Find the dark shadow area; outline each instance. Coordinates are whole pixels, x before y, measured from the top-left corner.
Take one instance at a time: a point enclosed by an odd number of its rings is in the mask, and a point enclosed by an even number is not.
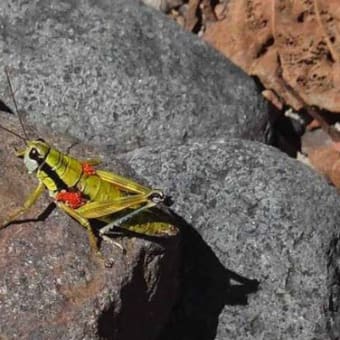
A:
[[[305,127],[308,117],[303,112],[299,114],[304,123],[286,116],[284,111],[288,110],[288,107],[284,107],[280,110],[271,103],[272,102],[267,101],[267,108],[268,120],[264,129],[265,133],[265,143],[276,147],[287,154],[291,157],[296,158],[297,152],[301,150],[301,137],[305,131]],[[258,77],[254,76],[253,77],[257,90],[260,95],[265,89]],[[266,44],[270,44],[270,40]]]
[[[149,300],[147,292],[148,291],[144,276],[144,272],[143,263],[144,259],[142,255],[139,260],[140,264],[136,266],[132,275],[134,279],[123,287],[120,293],[122,303],[119,314],[117,318],[113,318],[115,313],[113,305],[101,314],[98,320],[97,328],[100,339],[111,340],[150,339],[154,339],[155,335],[154,334],[157,329],[157,325],[153,328],[150,327],[150,313],[153,309]],[[154,307],[157,312],[157,306]],[[157,315],[153,318],[157,319]]]
[[[302,123],[297,120],[290,118],[286,116],[280,111],[276,108],[273,105],[269,104],[269,116],[271,117],[271,121],[272,133],[270,137],[266,142],[271,145],[276,147],[291,157],[296,158],[298,151],[301,151],[301,137],[305,131],[305,127]]]
[[[128,340],[132,339],[147,340],[155,339],[164,325],[168,318],[169,310],[176,299],[177,295],[179,259],[180,234],[176,233],[176,235],[167,237],[160,237],[134,232],[123,227],[115,227],[112,236],[136,237],[151,241],[153,243],[148,245],[143,245],[137,260],[139,264],[131,266],[128,270],[132,273],[128,274],[131,279],[127,279],[119,291],[121,304],[117,306],[111,305],[104,310],[99,317],[97,325],[98,334],[101,339],[110,340]],[[165,222],[171,224],[176,223],[169,215],[164,213],[162,210],[150,209],[150,212],[145,211],[131,220],[131,224],[137,223],[154,222]],[[156,259],[157,265],[152,264],[153,275],[147,274],[146,263],[150,264]],[[95,226],[101,226],[96,221]]]
[[[115,306],[111,305],[107,310],[103,311],[99,318],[98,317],[98,322],[97,326],[99,335],[101,339],[109,340],[114,339],[114,335],[116,328],[116,324],[112,322]]]
[[[313,128],[308,126],[314,119],[309,113],[312,109],[312,107],[302,109],[297,113],[293,112],[289,114],[285,113],[288,109],[288,107],[284,107],[281,111],[270,104],[269,107],[269,114],[271,125],[271,131],[270,138],[267,139],[267,143],[276,147],[295,159],[299,150],[301,153],[302,145],[301,139],[307,130],[312,130],[323,129],[327,135],[335,141],[339,140],[339,133],[333,125],[340,122],[340,116],[328,111],[314,108],[313,109],[319,116],[321,120],[318,120],[319,125]],[[323,126],[322,119],[327,126]]]
[[[259,281],[246,278],[224,267],[211,249],[193,227],[189,225],[181,218],[176,216],[177,223],[180,227],[181,231],[181,265],[179,277],[179,297],[174,307],[167,324],[157,340],[211,340],[215,339],[219,316],[222,310],[225,305],[247,305],[248,294],[257,292],[259,285]]]
[[[11,114],[15,114],[14,113],[7,104],[5,104],[1,99],[0,102],[0,111],[6,112]]]
[[[52,202],[44,209],[44,211],[35,218],[31,218],[18,220],[15,220],[9,223],[5,228],[9,227],[10,225],[27,223],[32,222],[40,222],[45,221],[56,207],[56,203]]]

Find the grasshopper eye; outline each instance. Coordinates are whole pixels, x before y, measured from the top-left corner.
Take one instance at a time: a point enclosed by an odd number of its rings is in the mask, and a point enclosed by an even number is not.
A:
[[[29,156],[31,159],[37,159],[35,158],[39,157],[39,153],[37,149],[36,148],[32,148],[30,151]]]

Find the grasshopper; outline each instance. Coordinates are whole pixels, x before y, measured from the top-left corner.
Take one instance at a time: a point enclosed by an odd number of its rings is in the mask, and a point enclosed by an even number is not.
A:
[[[100,254],[98,243],[98,238],[89,222],[93,219],[99,220],[107,224],[99,230],[99,235],[102,239],[110,241],[108,235],[114,227],[119,226],[135,232],[147,235],[166,235],[170,236],[175,234],[175,227],[167,222],[127,223],[134,220],[143,213],[150,212],[150,208],[154,207],[165,201],[165,196],[161,190],[151,189],[121,175],[94,168],[101,162],[97,160],[80,161],[58,150],[42,139],[29,140],[16,104],[14,93],[7,71],[6,72],[7,79],[21,127],[23,132],[23,136],[0,125],[0,128],[14,135],[25,143],[25,149],[16,152],[16,156],[22,158],[29,174],[35,174],[38,180],[38,184],[36,188],[28,197],[21,208],[14,213],[1,225],[0,229],[7,226],[29,210],[37,201],[46,188],[51,198],[59,208],[86,228],[91,249]],[[0,103],[0,109],[10,113],[14,113],[6,104]]]

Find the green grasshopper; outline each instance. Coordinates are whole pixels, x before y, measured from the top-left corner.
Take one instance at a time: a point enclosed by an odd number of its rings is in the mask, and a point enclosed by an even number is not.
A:
[[[111,240],[107,236],[114,227],[119,226],[135,232],[153,236],[166,235],[170,236],[175,234],[175,227],[167,222],[144,222],[126,223],[136,219],[142,212],[146,213],[151,208],[156,206],[165,201],[165,196],[161,190],[155,190],[139,184],[132,180],[111,172],[94,169],[101,161],[95,160],[80,161],[56,149],[42,139],[29,140],[17,107],[12,86],[7,71],[6,73],[8,82],[24,137],[0,125],[2,129],[23,140],[26,146],[23,150],[16,152],[17,156],[22,158],[29,173],[35,174],[39,182],[37,187],[29,196],[22,207],[8,218],[0,227],[0,229],[8,225],[31,208],[46,189],[51,197],[59,208],[80,223],[87,231],[91,248],[99,253],[98,240],[89,220],[95,219],[104,222],[105,226],[99,229],[99,236],[107,241]],[[13,113],[5,104],[1,102],[0,109]]]

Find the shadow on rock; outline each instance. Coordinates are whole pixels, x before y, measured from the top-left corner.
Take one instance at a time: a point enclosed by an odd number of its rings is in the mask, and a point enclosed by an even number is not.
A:
[[[225,305],[247,305],[248,294],[256,292],[259,286],[259,281],[245,278],[225,268],[220,262],[212,250],[193,227],[189,225],[181,218],[177,216],[181,226],[181,252],[181,268],[179,288],[179,298],[170,316],[168,324],[162,331],[158,340],[185,340],[210,340],[215,339],[219,315]]]
[[[6,228],[11,225],[28,223],[33,222],[41,222],[46,220],[50,215],[56,207],[56,204],[53,202],[51,202],[38,216],[34,218],[16,219],[10,222]]]

